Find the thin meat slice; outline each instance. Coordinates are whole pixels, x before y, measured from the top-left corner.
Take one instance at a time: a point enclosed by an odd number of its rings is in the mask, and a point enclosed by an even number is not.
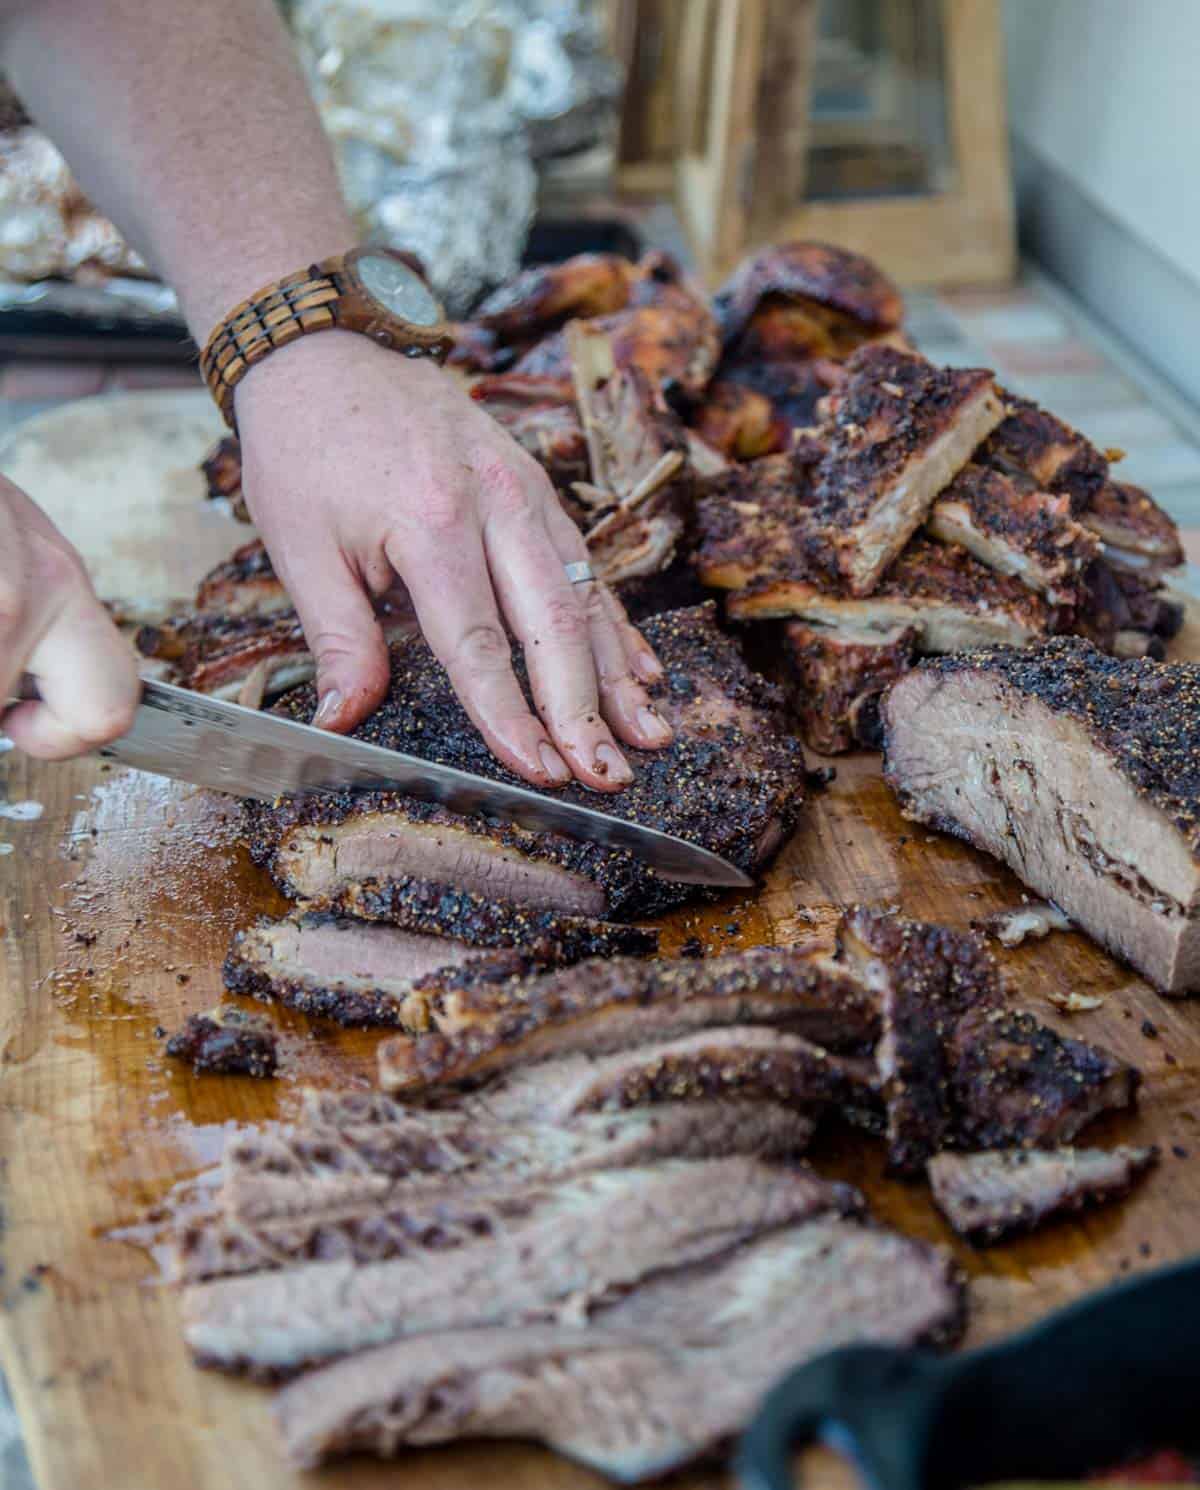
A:
[[[275,921],[266,920],[236,935],[222,972],[227,989],[334,1019],[345,1025],[395,1026],[414,1033],[432,1028],[434,1005],[449,988],[461,986],[491,986],[590,956],[655,950],[655,936],[629,927],[610,926],[546,914],[523,917],[529,937],[521,937],[522,925],[515,926],[510,940],[524,943],[481,950],[478,944],[319,912],[312,912]]]
[[[353,1130],[304,1130],[268,1141],[257,1156],[271,1168],[236,1165],[226,1175],[219,1216],[184,1223],[175,1239],[172,1276],[187,1282],[317,1260],[375,1261],[435,1245],[437,1251],[472,1240],[494,1224],[496,1196],[596,1171],[649,1164],[665,1159],[709,1159],[733,1155],[795,1159],[806,1149],[815,1125],[810,1117],[777,1104],[715,1100],[673,1103],[612,1115],[587,1114],[566,1124],[507,1125],[454,1114],[412,1114],[405,1124]]]
[[[938,368],[924,359],[887,346],[868,346],[856,351],[847,364],[847,378],[838,391],[832,423],[824,432],[829,447],[817,474],[814,520],[823,531],[821,549],[827,569],[843,578],[853,596],[870,595],[893,560],[923,522],[935,498],[969,460],[973,451],[1005,417],[989,371]]]
[[[390,1186],[443,1185],[450,1180],[492,1185],[502,1180],[525,1183],[548,1178],[563,1179],[590,1169],[626,1167],[661,1157],[717,1157],[742,1152],[764,1157],[799,1154],[812,1129],[806,1117],[778,1104],[715,1100],[663,1104],[610,1116],[588,1113],[560,1124],[480,1122],[482,1104],[466,1103],[443,1112],[401,1107],[396,1120],[371,1123],[312,1123],[240,1136],[226,1148],[220,1201],[225,1210],[251,1220],[327,1211],[358,1202],[352,1189],[341,1185],[348,1177],[384,1178]],[[269,1177],[272,1195],[263,1203],[256,1197],[255,1186]],[[297,1204],[306,1193],[312,1203]]]
[[[683,1036],[703,1028],[721,1025],[773,1024],[828,1048],[847,1050],[869,1048],[878,1029],[878,1012],[872,991],[847,970],[812,952],[766,948],[702,961],[679,959],[643,963],[626,959],[589,963],[480,995],[468,988],[441,1003],[438,1033],[386,1042],[379,1051],[381,1080],[391,1091],[414,1091],[476,1080],[525,1064],[579,1052],[596,1055]]]
[[[557,1184],[530,1198],[525,1218],[512,1217],[496,1234],[445,1252],[360,1265],[344,1261],[304,1264],[283,1270],[192,1285],[182,1294],[186,1339],[200,1363],[270,1375],[412,1335],[492,1325],[547,1322],[573,1299],[578,1310],[614,1289],[632,1286],[662,1268],[713,1258],[754,1236],[840,1204],[845,1192],[799,1171],[772,1167],[744,1157],[698,1162],[668,1161],[646,1168],[606,1171]]]
[[[988,1244],[1012,1233],[1030,1230],[1055,1217],[1127,1195],[1139,1178],[1155,1164],[1159,1155],[1155,1148],[1122,1146],[1112,1150],[1062,1148],[1044,1151],[1020,1149],[968,1154],[940,1153],[929,1162],[928,1174],[935,1202],[956,1231],[976,1244]]]
[[[1046,1148],[1068,1143],[1089,1123],[1104,1112],[1132,1107],[1141,1081],[1137,1070],[1104,1048],[1061,1036],[1025,1012],[976,1006],[964,1015],[947,1044],[950,1098],[954,1115],[954,1137],[966,1149],[990,1149],[1016,1146]]]
[[[845,916],[838,936],[841,954],[880,998],[883,1026],[875,1058],[887,1115],[888,1164],[896,1174],[917,1174],[930,1155],[956,1139],[959,1123],[955,1109],[948,1048],[969,1009],[994,1010],[1003,1003],[1003,992],[997,965],[979,937],[859,907]]]
[[[933,538],[965,548],[984,564],[1001,574],[1015,576],[1030,589],[1058,604],[1072,605],[1078,600],[1084,570],[1100,555],[1100,545],[1093,533],[1071,516],[1069,497],[1038,490],[1033,481],[969,463],[935,500],[925,526]]]
[[[1182,993],[1200,989],[1200,758],[1195,725],[1200,713],[1200,665],[1113,660],[1083,640],[1062,638],[1020,654],[997,649],[920,665],[894,685],[885,699],[885,773],[907,815],[956,834],[1004,860],[1026,884],[1165,992]]]
[[[587,1328],[489,1329],[406,1341],[349,1358],[290,1384],[276,1397],[275,1418],[292,1462],[307,1468],[354,1449],[391,1457],[403,1446],[486,1436],[534,1438],[622,1483],[653,1479],[721,1448],[746,1425],[770,1385],[790,1367],[837,1346],[867,1343],[903,1345],[947,1342],[961,1333],[963,1285],[942,1254],[889,1232],[834,1218],[819,1218],[755,1242],[711,1266],[672,1269],[597,1312]]]
[[[665,881],[626,851],[467,818],[387,792],[345,792],[291,798],[250,808],[253,852],[291,893],[326,897],[363,881],[413,877],[449,885],[494,900],[579,915],[624,918],[648,915],[697,896],[696,889]],[[607,811],[694,841],[751,871],[765,863],[792,831],[804,797],[804,768],[800,743],[785,733],[786,715],[780,693],[747,668],[733,640],[719,632],[711,605],[651,617],[642,630],[663,664],[666,676],[649,691],[676,732],[673,744],[657,752],[628,752],[636,779],[606,804]],[[421,640],[415,639],[392,651],[392,685],[387,700],[355,733],[363,739],[516,785],[516,778],[497,761],[463,711],[446,674]],[[287,716],[309,721],[317,703],[311,688],[292,692],[276,707]],[[560,794],[589,806],[595,799],[585,788],[567,786]]]
[[[732,1026],[647,1044],[603,1058],[577,1054],[513,1073],[497,1086],[483,1090],[467,1104],[484,1121],[565,1123],[582,1114],[640,1108],[651,1104],[723,1101],[776,1103],[814,1114],[831,1104],[868,1107],[875,1095],[874,1068],[869,1060],[836,1056],[804,1039],[773,1028]],[[404,1089],[382,1054],[379,1078],[384,1089]]]
[[[790,695],[807,745],[823,754],[838,754],[858,748],[877,748],[881,743],[880,698],[885,689],[912,665],[918,633],[917,627],[900,625],[881,632],[854,626],[827,628],[791,620],[783,629],[783,664],[794,680]]]

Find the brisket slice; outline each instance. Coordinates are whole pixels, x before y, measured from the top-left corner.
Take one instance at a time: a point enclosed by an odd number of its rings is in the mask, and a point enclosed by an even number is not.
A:
[[[1140,1081],[1139,1072],[1103,1048],[1060,1036],[1027,1013],[978,1005],[970,1010],[959,1022],[947,1046],[955,1136],[963,1147],[974,1149],[1021,1147],[1048,1148],[1070,1142],[1082,1128],[1103,1112],[1133,1106]]]
[[[832,1347],[860,1343],[907,1345],[944,1342],[961,1332],[962,1283],[942,1254],[894,1233],[821,1217],[749,1244],[713,1264],[674,1268],[597,1311],[587,1328],[488,1329],[408,1340],[344,1360],[284,1387],[275,1401],[275,1419],[292,1461],[306,1468],[353,1449],[391,1456],[403,1446],[485,1436],[534,1438],[622,1483],[657,1477],[721,1448],[746,1425],[768,1388],[789,1368]]]
[[[360,1263],[413,1254],[424,1247],[442,1250],[487,1234],[500,1196],[539,1183],[563,1180],[594,1171],[651,1164],[663,1159],[708,1159],[740,1154],[794,1160],[808,1147],[814,1120],[777,1104],[715,1101],[671,1104],[613,1115],[588,1114],[565,1124],[484,1124],[463,1115],[413,1113],[404,1125],[373,1125],[357,1130],[301,1130],[267,1140],[258,1157],[273,1167],[262,1169],[237,1164],[226,1172],[219,1217],[186,1222],[175,1237],[174,1276],[187,1282],[307,1261],[349,1259]],[[422,1143],[420,1130],[439,1118],[442,1124]]]
[[[476,1080],[517,1066],[577,1052],[596,1055],[678,1037],[715,1025],[773,1024],[828,1048],[846,1051],[870,1048],[878,1029],[878,1011],[871,990],[821,954],[765,948],[708,960],[598,961],[483,993],[468,987],[441,1000],[436,1033],[386,1042],[380,1049],[381,1081],[392,1090],[418,1090]]]
[[[817,473],[813,519],[818,531],[813,550],[830,573],[842,579],[854,596],[871,595],[886,570],[925,519],[932,502],[970,458],[974,450],[1005,416],[988,370],[945,369],[886,345],[861,347],[846,363],[847,378],[838,390],[832,423],[823,431],[829,447]]]
[[[1200,710],[1200,665],[1110,659],[1082,639],[1058,639],[1026,653],[988,651],[926,663],[895,683],[885,699],[885,774],[908,816],[955,834],[1002,859],[1032,890],[1061,907],[1070,920],[1134,966],[1163,992],[1182,993],[1200,989],[1200,752],[1196,736]]]
[[[609,926],[545,912],[523,912],[494,907],[513,927],[508,944],[482,950],[468,938],[454,939],[314,911],[276,921],[265,920],[236,935],[223,969],[226,988],[352,1025],[396,1026],[415,1033],[432,1027],[431,1004],[457,986],[493,986],[587,957],[655,951],[656,936],[633,927]],[[485,934],[478,914],[471,926],[477,938]],[[470,899],[448,891],[436,901]],[[448,931],[455,924],[452,915],[440,924]]]
[[[989,1244],[1010,1233],[1031,1230],[1053,1217],[1126,1195],[1140,1177],[1156,1163],[1158,1155],[1155,1148],[1120,1147],[1113,1150],[1059,1148],[1046,1151],[1021,1149],[969,1154],[940,1153],[929,1162],[928,1175],[935,1202],[956,1231],[976,1244]]]
[[[730,1026],[648,1044],[604,1057],[577,1054],[512,1073],[495,1088],[486,1088],[468,1104],[468,1110],[480,1112],[482,1121],[554,1123],[568,1121],[581,1114],[619,1111],[663,1103],[724,1101],[780,1103],[801,1111],[816,1112],[829,1105],[869,1106],[875,1096],[874,1069],[868,1060],[835,1056],[800,1037],[775,1028]],[[381,1085],[395,1087],[395,1080],[381,1056]]]
[[[1003,1002],[998,966],[978,936],[905,920],[889,914],[857,908],[845,916],[838,938],[842,957],[879,996],[883,1025],[876,1053],[878,1076],[887,1110],[888,1167],[900,1174],[917,1174],[930,1155],[954,1140],[957,1123],[951,1086],[948,1047],[964,1015],[972,1008],[994,1009]]]
[[[812,1127],[805,1117],[779,1105],[711,1100],[657,1106],[613,1115],[589,1113],[556,1124],[481,1122],[479,1108],[469,1104],[447,1111],[402,1108],[395,1122],[327,1124],[316,1122],[246,1134],[231,1142],[224,1157],[220,1202],[226,1211],[246,1219],[269,1219],[327,1210],[358,1202],[346,1179],[383,1178],[389,1187],[445,1185],[448,1181],[487,1184],[566,1178],[593,1168],[628,1167],[658,1157],[715,1157],[744,1152],[761,1156],[800,1153]],[[271,1182],[260,1194],[255,1188],[266,1179]]]
[[[343,1261],[303,1264],[283,1270],[192,1285],[182,1294],[186,1337],[200,1363],[271,1376],[405,1336],[466,1328],[547,1321],[571,1304],[584,1310],[611,1290],[630,1287],[663,1268],[713,1258],[759,1234],[844,1204],[848,1193],[804,1173],[739,1157],[696,1162],[664,1161],[652,1166],[591,1174],[527,1194],[525,1216],[511,1215],[495,1234],[449,1250],[361,1265]]]
[[[627,853],[455,816],[390,793],[345,793],[288,798],[272,806],[250,805],[253,849],[287,889],[326,896],[359,881],[410,876],[446,883],[492,899],[586,915],[623,918],[652,914],[696,896],[694,888],[666,882]],[[746,667],[734,642],[719,631],[710,605],[649,618],[643,632],[664,665],[664,679],[649,690],[675,730],[674,744],[655,752],[628,751],[636,780],[606,804],[609,811],[701,844],[751,872],[761,867],[793,830],[803,798],[804,769],[801,745],[785,733],[786,717],[780,693]],[[412,639],[392,649],[393,681],[387,700],[357,731],[358,737],[497,779],[517,781],[492,755],[456,700],[447,677],[422,640]],[[289,717],[311,720],[316,696],[308,686],[288,695],[277,708]],[[571,800],[594,801],[583,787],[562,789]]]

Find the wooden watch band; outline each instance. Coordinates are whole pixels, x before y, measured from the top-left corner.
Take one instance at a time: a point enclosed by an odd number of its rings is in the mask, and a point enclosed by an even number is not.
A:
[[[275,349],[307,333],[334,327],[337,320],[333,307],[341,294],[331,275],[321,272],[323,266],[315,265],[271,284],[252,298],[239,304],[212,333],[201,355],[200,366],[207,385],[227,424],[234,429],[233,391],[248,370]]]
[[[393,250],[363,248],[322,261],[273,283],[239,305],[214,329],[201,355],[200,367],[209,389],[229,427],[235,430],[234,391],[248,370],[274,350],[308,333],[339,327],[366,334],[380,346],[412,356],[428,356],[442,361],[452,345],[450,329],[441,318],[418,324],[391,313],[365,290],[354,267],[368,257],[386,256],[401,261],[410,275],[421,272],[410,256]]]

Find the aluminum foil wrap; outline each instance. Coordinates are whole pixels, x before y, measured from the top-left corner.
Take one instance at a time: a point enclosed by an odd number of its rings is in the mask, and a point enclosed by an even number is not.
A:
[[[463,316],[483,292],[517,272],[534,213],[537,191],[536,154],[555,154],[589,145],[603,132],[605,109],[614,117],[620,72],[605,52],[602,20],[595,0],[297,0],[291,20],[311,87],[337,152],[346,196],[365,236],[419,254],[450,315]]]

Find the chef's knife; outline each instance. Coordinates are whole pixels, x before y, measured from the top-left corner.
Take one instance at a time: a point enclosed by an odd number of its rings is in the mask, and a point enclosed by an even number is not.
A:
[[[236,795],[270,801],[288,793],[346,789],[393,789],[421,800],[436,801],[464,815],[482,814],[530,829],[626,849],[670,880],[716,887],[750,887],[754,882],[734,865],[705,849],[665,833],[560,798],[499,782],[153,680],[146,680],[132,730],[97,753],[132,767]],[[21,696],[37,696],[27,684]]]

